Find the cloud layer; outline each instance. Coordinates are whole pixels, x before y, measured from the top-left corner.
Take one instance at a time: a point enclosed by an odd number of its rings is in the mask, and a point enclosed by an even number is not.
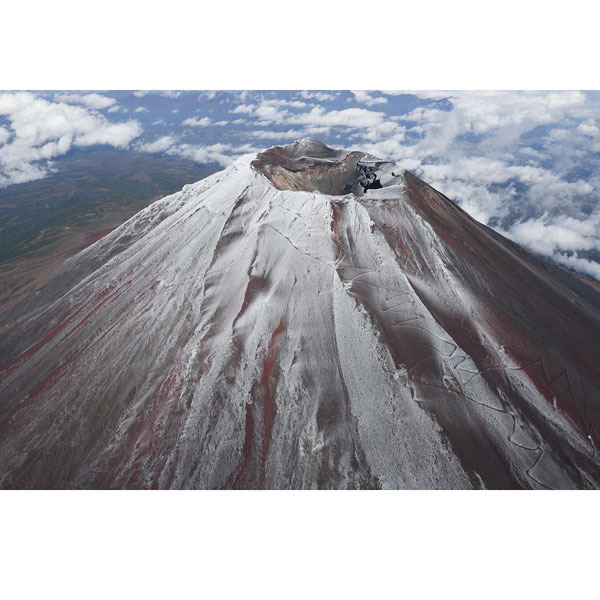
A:
[[[141,134],[142,129],[138,121],[112,122],[92,107],[90,103],[106,107],[112,105],[98,99],[100,95],[94,94],[72,98],[74,102],[86,104],[85,106],[71,104],[61,101],[53,102],[26,92],[0,94],[0,117],[7,121],[0,131],[0,187],[16,183],[26,182],[44,177],[52,167],[51,159],[66,153],[72,146],[89,146],[97,144],[104,144],[126,149],[130,142]]]

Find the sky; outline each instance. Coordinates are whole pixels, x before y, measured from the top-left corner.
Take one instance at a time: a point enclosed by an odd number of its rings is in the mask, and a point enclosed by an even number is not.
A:
[[[584,91],[414,92],[390,91],[196,91],[0,92],[0,188],[47,177],[55,171],[53,160],[73,150],[101,145],[138,152],[179,156],[225,167],[240,155],[310,136],[336,147],[365,151],[397,162],[452,199],[476,219],[535,252],[600,281],[600,93]]]

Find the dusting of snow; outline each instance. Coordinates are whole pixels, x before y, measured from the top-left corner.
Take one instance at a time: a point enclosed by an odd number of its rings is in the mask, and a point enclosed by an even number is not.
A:
[[[73,487],[467,488],[506,482],[524,487],[570,487],[576,485],[522,407],[551,424],[586,461],[593,460],[592,451],[568,418],[543,397],[529,370],[512,357],[508,342],[486,319],[483,282],[475,292],[469,281],[475,266],[458,256],[440,230],[408,193],[404,171],[365,154],[360,160],[376,169],[381,187],[358,196],[278,189],[251,165],[254,154],[238,158],[230,167],[152,204],[65,264],[65,269],[85,274],[71,290],[27,318],[32,324],[45,321],[55,326],[35,350],[27,350],[5,372],[0,388],[24,399],[15,409],[13,432],[0,451],[0,485],[10,485],[19,472],[41,484],[51,481]],[[23,447],[38,447],[65,465],[62,472],[49,473],[27,462]],[[501,455],[510,466],[502,476],[485,473],[485,460]],[[302,140],[294,148],[300,158],[315,154],[315,140]],[[86,451],[77,458],[68,454],[69,440],[84,440]],[[489,444],[488,453],[473,457],[477,443]]]

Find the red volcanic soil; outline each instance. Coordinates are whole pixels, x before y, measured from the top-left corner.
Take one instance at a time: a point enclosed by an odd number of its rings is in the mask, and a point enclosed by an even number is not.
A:
[[[77,253],[105,236],[123,222],[124,218],[105,225],[98,229],[85,230],[65,229],[57,248],[43,256],[19,259],[0,265],[0,275],[3,280],[13,283],[0,290],[0,313],[20,302],[45,286],[54,276],[64,260]]]

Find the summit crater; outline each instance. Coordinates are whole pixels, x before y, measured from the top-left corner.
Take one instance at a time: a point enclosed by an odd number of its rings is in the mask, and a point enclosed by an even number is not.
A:
[[[364,152],[354,151],[335,150],[312,138],[306,138],[289,145],[274,147],[258,154],[251,164],[254,169],[262,174],[279,190],[316,192],[322,194],[336,196],[349,195],[362,196],[370,189],[376,189],[401,184],[403,180],[403,171],[390,162],[381,160]]]

